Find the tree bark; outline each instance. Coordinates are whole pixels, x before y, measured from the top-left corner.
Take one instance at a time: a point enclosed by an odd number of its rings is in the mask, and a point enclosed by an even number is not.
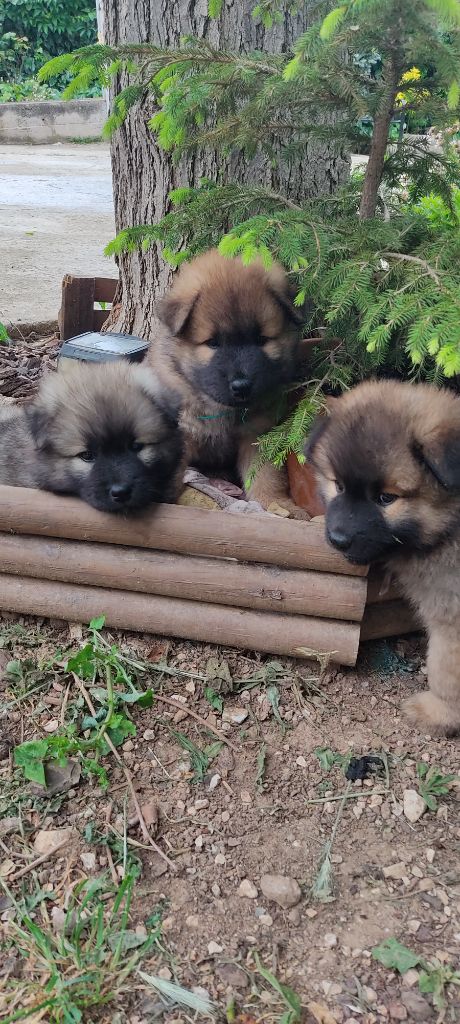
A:
[[[157,145],[146,123],[155,111],[153,99],[149,97],[142,104],[131,111],[125,123],[112,139],[111,150],[116,229],[157,222],[169,211],[168,193],[180,185],[197,185],[202,177],[243,182],[256,181],[286,194],[294,201],[320,193],[331,193],[347,176],[349,167],[347,155],[337,156],[326,143],[308,142],[302,155],[283,166],[273,166],[261,155],[249,163],[237,153],[228,159],[210,150],[192,155],[177,165]],[[293,42],[309,23],[309,4],[302,4],[297,16],[285,14],[283,23],[267,31],[250,16],[255,0],[225,0],[219,20],[208,19],[207,0],[115,0],[100,0],[99,28],[105,42],[111,45],[127,42],[152,42],[165,47],[179,45],[181,36],[188,34],[207,39],[215,46],[242,52],[258,49],[273,52],[289,51]],[[115,306],[109,319],[110,328],[150,338],[154,335],[154,304],[169,285],[171,273],[156,246],[145,253],[130,253],[119,256],[120,285]]]
[[[379,109],[375,117],[368,162],[366,168],[360,205],[359,216],[361,220],[374,218],[376,209],[379,189],[382,178],[386,150],[388,143],[390,126],[394,113],[396,97],[401,70],[395,61],[391,61],[385,74],[385,87]]]

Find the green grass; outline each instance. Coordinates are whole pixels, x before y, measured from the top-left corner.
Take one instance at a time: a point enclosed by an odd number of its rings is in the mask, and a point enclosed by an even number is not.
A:
[[[92,1020],[92,1010],[115,1003],[125,989],[128,978],[133,974],[145,956],[156,947],[162,951],[161,918],[157,916],[141,935],[128,927],[135,879],[134,874],[127,874],[116,891],[104,878],[82,882],[74,888],[69,906],[58,932],[54,932],[47,914],[41,914],[43,923],[38,924],[13,897],[6,885],[1,883],[15,906],[16,918],[7,924],[11,945],[27,963],[22,978],[10,978],[2,994],[6,1015],[2,1019],[3,1024],[25,1021],[34,1014],[44,1013],[42,1019],[52,1024],[78,1024]],[[107,904],[108,895],[111,900],[110,910]]]

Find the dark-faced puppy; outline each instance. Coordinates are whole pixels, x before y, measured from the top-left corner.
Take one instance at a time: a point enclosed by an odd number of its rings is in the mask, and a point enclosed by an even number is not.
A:
[[[329,542],[354,563],[385,562],[426,625],[429,637],[428,668],[429,692],[419,694],[405,704],[407,712],[422,728],[433,731],[456,732],[460,727],[460,636],[458,628],[460,613],[460,399],[452,393],[423,384],[411,385],[388,381],[364,383],[332,403],[330,415],[318,421],[307,446],[307,454],[315,468],[319,487],[326,506],[326,529]]]
[[[176,419],[166,411],[154,374],[147,368],[131,365],[125,361],[96,365],[71,362],[43,379],[37,397],[28,405],[14,411],[0,421],[2,448],[0,460],[0,482],[77,495],[95,508],[107,512],[135,512],[156,501],[174,501],[180,487],[183,469],[182,440]]]
[[[255,454],[255,444],[259,435],[276,423],[277,403],[284,385],[294,379],[303,313],[295,308],[286,275],[280,266],[275,265],[266,271],[259,260],[245,267],[240,259],[226,259],[216,251],[211,251],[182,267],[169,293],[159,304],[158,311],[162,326],[160,336],[151,349],[153,364],[165,390],[181,410],[180,422],[186,437],[189,462],[203,469],[234,471],[243,483]],[[266,507],[276,500],[299,518],[307,517],[289,498],[286,478],[281,471],[267,467],[255,478],[250,496]]]

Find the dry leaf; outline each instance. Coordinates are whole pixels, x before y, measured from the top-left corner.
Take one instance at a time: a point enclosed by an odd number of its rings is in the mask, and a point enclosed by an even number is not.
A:
[[[267,507],[267,511],[280,517],[285,518],[289,518],[290,514],[289,510],[285,508],[281,505],[278,502],[274,501]]]
[[[15,869],[15,865],[13,861],[9,859],[5,859],[0,865],[0,877],[7,878]]]
[[[307,1003],[307,1009],[311,1015],[318,1024],[337,1024],[337,1020],[330,1012],[326,1006],[315,1002]]]

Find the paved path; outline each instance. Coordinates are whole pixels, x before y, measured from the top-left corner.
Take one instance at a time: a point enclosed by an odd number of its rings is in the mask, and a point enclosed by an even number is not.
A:
[[[0,321],[10,326],[49,325],[56,321],[60,303],[61,282],[64,274],[116,276],[114,264],[103,256],[104,246],[115,234],[113,212],[109,149],[105,144],[65,144],[39,146],[0,145],[0,237],[1,241],[0,278]]]

